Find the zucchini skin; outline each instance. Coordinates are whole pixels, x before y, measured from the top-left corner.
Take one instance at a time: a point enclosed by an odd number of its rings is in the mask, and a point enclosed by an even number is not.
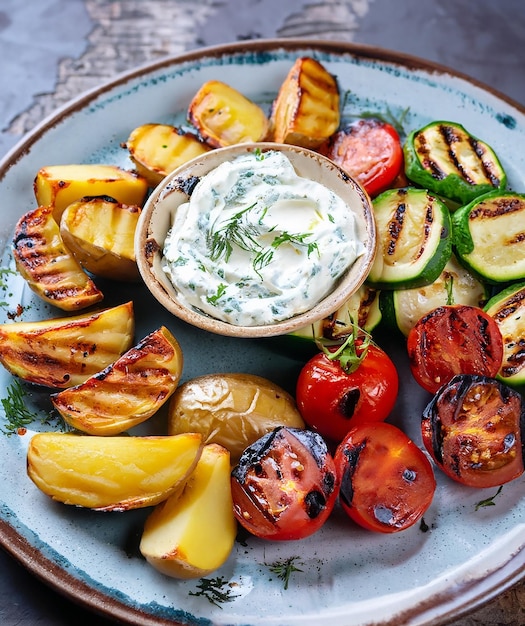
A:
[[[442,272],[452,253],[452,227],[449,209],[441,200],[426,190],[411,187],[388,190],[377,197],[373,202],[379,242],[376,258],[367,279],[368,284],[378,289],[403,289],[420,287],[434,282]],[[416,245],[413,233],[418,228]]]
[[[507,185],[507,176],[495,152],[488,144],[474,136],[460,124],[446,121],[435,121],[420,129],[415,130],[410,133],[404,145],[405,173],[409,180],[435,193],[463,205],[486,193],[496,190],[504,190]]]
[[[474,200],[453,213],[452,222],[454,248],[461,263],[481,280],[491,284],[501,284],[525,279],[525,242],[524,238],[525,210],[525,195],[507,191],[493,191]]]
[[[510,386],[522,389],[525,385],[525,280],[505,288],[488,301],[484,309],[497,323],[502,335],[504,352],[502,365],[497,375],[498,379]]]

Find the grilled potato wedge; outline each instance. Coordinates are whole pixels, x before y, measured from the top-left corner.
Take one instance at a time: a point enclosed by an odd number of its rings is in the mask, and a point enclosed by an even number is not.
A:
[[[142,209],[135,205],[126,205],[106,196],[85,198],[68,206],[62,215],[60,226],[60,233],[67,249],[72,252],[83,268],[95,275],[115,280],[130,282],[139,280],[140,276],[136,262],[134,248],[134,239],[137,222]]]
[[[215,442],[225,447],[230,451],[233,464],[237,462],[246,447],[277,426],[288,426],[304,429],[305,425],[293,398],[285,390],[266,378],[250,374],[236,373],[202,375],[192,379],[179,386],[170,400],[168,412],[168,434],[176,434],[186,432],[201,432],[205,443]]]
[[[132,345],[134,333],[134,316],[132,301],[124,304],[90,314],[32,322],[15,322],[0,324],[0,362],[12,374],[30,383],[61,389],[80,384],[115,361]]]
[[[122,511],[156,505],[170,496],[183,483],[193,470],[202,451],[201,436],[197,434],[186,434],[178,436],[138,437],[91,437],[71,433],[43,432],[34,435],[29,443],[27,454],[27,472],[29,477],[41,491],[55,500],[66,504],[106,511]]]
[[[164,177],[179,166],[211,149],[194,134],[170,125],[162,124],[145,124],[134,129],[131,133],[125,145],[130,153],[130,157],[136,168],[138,173],[145,178],[150,186],[155,187],[162,181]]]
[[[143,206],[148,189],[148,184],[146,180],[134,172],[125,170],[114,165],[92,164],[68,164],[48,166],[42,168],[38,171],[33,186],[36,199],[39,206],[52,206],[54,219],[59,223],[63,212],[67,206],[87,196],[94,196],[107,195],[124,204]]]
[[[280,88],[277,96],[273,103],[270,119],[271,137],[275,142],[292,144],[308,148],[317,148],[337,130],[340,122],[339,99],[339,90],[336,79],[317,61],[309,57],[304,57],[296,60]]]
[[[183,366],[183,356],[180,346],[168,329],[163,326],[150,334],[104,370],[94,375],[81,384],[52,395],[51,399],[54,406],[68,424],[76,429],[92,435],[104,436],[118,434],[143,422],[153,415],[169,398],[175,390],[181,375]]]
[[[238,91],[230,86],[218,80],[211,80],[204,83],[191,101],[188,112],[188,118],[198,131],[200,135],[210,146],[217,148],[241,143],[262,141],[268,135],[269,123],[268,118],[261,108]]]
[[[140,544],[140,552],[152,566],[166,575],[183,579],[196,578],[206,576],[224,564],[231,552],[235,541],[237,526],[233,511],[230,476],[230,460],[228,450],[216,444],[207,444],[204,448],[195,468],[182,488],[156,507],[146,521]]]
[[[103,295],[75,258],[66,248],[62,240],[57,222],[53,219],[53,209],[50,205],[27,212],[16,224],[13,242],[13,253],[17,269],[33,291],[45,301],[65,311],[74,311],[83,309],[98,303],[103,299]]]

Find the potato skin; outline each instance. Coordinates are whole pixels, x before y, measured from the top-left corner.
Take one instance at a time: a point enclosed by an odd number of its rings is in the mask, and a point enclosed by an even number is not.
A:
[[[157,436],[143,437],[99,437],[57,432],[42,432],[34,435],[29,443],[27,454],[27,472],[29,477],[41,491],[56,501],[71,505],[103,511],[123,511],[157,505],[174,493],[192,472],[202,452],[201,435],[190,433],[176,437]]]
[[[62,214],[66,207],[86,196],[92,196],[107,195],[125,204],[142,206],[146,197],[149,185],[145,179],[132,171],[125,170],[115,165],[97,164],[67,164],[41,167],[36,176],[33,185],[36,201],[41,206],[52,206],[54,218],[59,225]]]
[[[155,508],[146,521],[140,544],[141,553],[151,565],[164,574],[181,579],[199,578],[210,574],[224,564],[233,549],[237,532],[237,525],[234,514],[230,477],[230,454],[225,448],[216,444],[208,444],[203,447],[202,453],[195,468],[182,487]]]
[[[215,442],[230,450],[232,464],[236,463],[245,448],[263,435],[281,425],[299,428],[304,428],[305,424],[298,411],[293,397],[277,385],[265,378],[255,375],[239,373],[207,374],[181,384],[171,398],[168,410],[168,434],[178,434],[186,432],[197,432],[202,434],[204,443]]]
[[[273,103],[270,119],[270,129],[272,140],[281,143],[288,143],[314,149],[320,145],[337,130],[340,122],[339,101],[339,88],[336,79],[324,67],[321,63],[311,57],[303,57],[297,59],[280,87],[277,97]]]
[[[176,339],[166,327],[163,326],[151,333],[104,370],[92,376],[83,383],[52,395],[51,399],[54,407],[71,426],[90,435],[109,436],[118,434],[147,420],[167,401],[174,391],[180,378],[183,367],[183,356],[181,348]]]
[[[94,275],[121,281],[134,282],[140,279],[134,252],[134,236],[141,210],[140,206],[123,204],[107,196],[85,197],[68,206],[62,214],[60,225],[60,233],[65,246],[72,253],[83,268]]]
[[[133,301],[128,302],[111,308],[86,314],[29,322],[15,322],[0,324],[0,363],[12,374],[28,382],[47,387],[63,389],[83,383],[90,377],[110,365],[132,346],[135,328]]]
[[[87,308],[102,301],[104,296],[64,244],[57,224],[53,217],[53,206],[41,206],[24,214],[16,224],[13,239],[13,254],[17,269],[28,285],[41,299],[65,311],[75,311]]]
[[[203,154],[211,149],[194,134],[177,127],[165,124],[150,124],[140,125],[132,131],[126,143],[131,158],[139,174],[145,178],[151,187],[157,186],[170,172],[192,159]]]
[[[269,129],[269,121],[263,110],[256,104],[232,87],[218,80],[210,80],[203,84],[190,103],[188,111],[188,119],[208,145],[214,148],[218,148],[240,143],[263,141],[267,136]]]

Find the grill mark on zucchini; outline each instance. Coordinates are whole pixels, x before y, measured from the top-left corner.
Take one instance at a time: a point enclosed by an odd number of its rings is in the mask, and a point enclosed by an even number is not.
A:
[[[397,245],[399,241],[403,227],[406,208],[405,203],[400,203],[396,208],[392,220],[390,221],[388,231],[390,236],[387,247],[387,255],[392,256],[395,254]]]
[[[457,174],[469,184],[474,185],[480,183],[472,176],[473,170],[469,170],[459,156],[461,150],[455,149],[455,144],[460,148],[467,145],[476,156],[484,176],[494,187],[499,187],[502,178],[496,174],[494,161],[486,159],[487,151],[484,145],[473,136],[461,133],[455,127],[441,123],[436,128],[439,138],[446,150],[449,159],[450,171],[446,171],[431,155],[433,146],[422,131],[417,136],[417,150],[421,158],[422,165],[430,170],[432,176],[438,180],[442,180],[451,174]]]
[[[390,236],[387,247],[387,256],[393,256],[396,254],[398,244],[400,241],[405,223],[406,203],[400,203],[397,207],[390,223],[388,231]],[[420,259],[424,253],[430,234],[433,221],[433,208],[430,202],[426,205],[425,212],[425,219],[423,229],[424,234],[421,245],[417,253],[414,257],[414,261]]]

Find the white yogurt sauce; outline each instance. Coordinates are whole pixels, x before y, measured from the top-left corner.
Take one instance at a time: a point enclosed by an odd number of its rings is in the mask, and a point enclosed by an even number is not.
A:
[[[336,281],[365,249],[357,237],[355,217],[347,204],[324,185],[298,176],[288,158],[279,151],[247,153],[220,165],[198,181],[187,203],[178,208],[164,245],[164,270],[179,293],[181,301],[187,306],[234,325],[255,326],[284,320],[310,309],[328,293]]]

